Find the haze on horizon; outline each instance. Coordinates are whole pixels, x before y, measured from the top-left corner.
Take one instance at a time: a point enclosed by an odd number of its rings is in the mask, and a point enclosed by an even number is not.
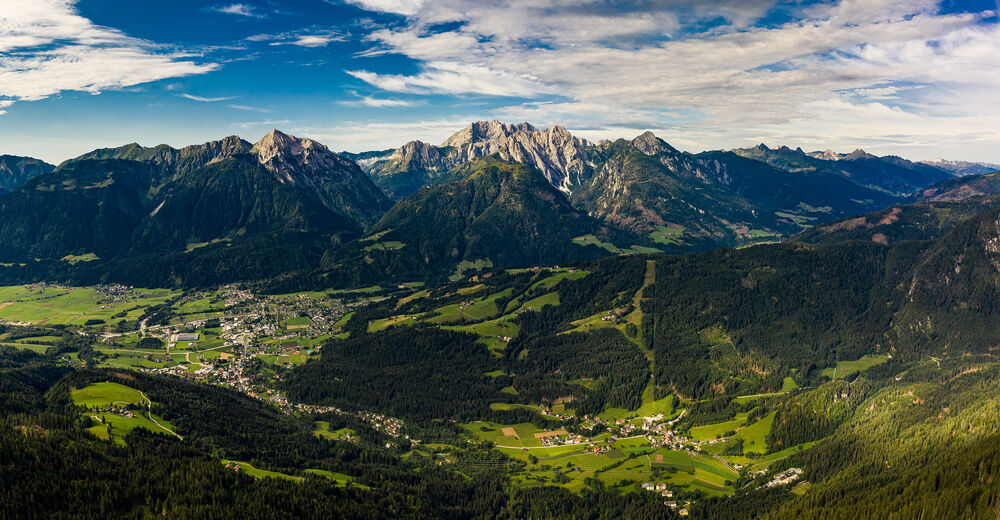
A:
[[[1000,27],[996,0],[864,0],[781,2],[758,0],[605,2],[582,0],[495,0],[479,2],[455,0],[250,0],[235,2],[88,0],[5,0],[0,13],[0,152],[58,162],[92,149],[129,143],[187,145],[236,134],[254,142],[272,128],[321,141],[336,150],[358,151],[391,148],[416,138],[436,144],[474,120],[528,121],[543,128],[557,123],[586,139],[632,137],[648,129],[685,151],[751,146],[760,142],[813,150],[862,148],[880,155],[1000,162]]]

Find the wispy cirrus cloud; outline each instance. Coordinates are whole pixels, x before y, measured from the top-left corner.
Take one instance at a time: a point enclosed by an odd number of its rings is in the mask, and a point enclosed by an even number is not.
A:
[[[263,113],[268,113],[272,111],[271,109],[251,106],[245,105],[233,104],[229,104],[228,107],[239,110],[260,112]]]
[[[208,102],[206,103],[225,101],[235,99],[235,96],[223,97],[205,97],[184,93],[182,93],[178,96],[191,100],[201,102]]]
[[[163,79],[207,73],[217,69],[217,64],[199,62],[199,56],[144,40],[130,37],[117,30],[96,25],[77,14],[71,0],[5,0],[0,7],[0,96],[8,106],[14,101],[39,100],[66,91],[82,91],[95,94],[107,89],[118,89]]]

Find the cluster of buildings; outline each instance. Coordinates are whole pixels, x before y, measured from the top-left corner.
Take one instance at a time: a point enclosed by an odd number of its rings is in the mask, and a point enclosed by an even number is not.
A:
[[[102,297],[99,303],[101,309],[107,309],[116,304],[132,301],[139,298],[138,292],[134,290],[134,287],[117,284],[102,284],[94,286],[95,291]]]
[[[395,418],[386,416],[373,412],[362,411],[357,413],[358,417],[370,423],[375,429],[395,438],[404,437],[409,440],[409,435],[403,436],[402,431],[404,424],[402,420]]]
[[[111,414],[121,416],[119,417],[131,418],[136,417],[134,413],[126,408],[122,407],[109,406],[98,411],[103,414]]]
[[[797,480],[802,475],[803,471],[801,468],[791,468],[774,476],[772,480],[767,483],[765,487],[771,487],[789,484]]]

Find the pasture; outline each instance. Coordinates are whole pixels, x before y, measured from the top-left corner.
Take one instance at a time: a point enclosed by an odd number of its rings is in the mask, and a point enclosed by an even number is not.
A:
[[[830,367],[823,370],[821,374],[833,380],[842,379],[854,373],[865,370],[873,366],[886,362],[888,359],[888,355],[867,355],[857,360],[851,361],[841,361],[837,363],[835,367]]]

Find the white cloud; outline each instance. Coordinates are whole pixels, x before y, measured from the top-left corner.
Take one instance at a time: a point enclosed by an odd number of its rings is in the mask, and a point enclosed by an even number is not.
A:
[[[328,30],[324,31],[306,30],[277,34],[261,34],[250,36],[245,40],[256,42],[269,42],[270,46],[292,45],[304,47],[323,47],[333,42],[337,42],[346,40],[346,35],[340,32]]]
[[[347,106],[364,106],[376,108],[397,107],[409,107],[414,105],[413,102],[405,100],[388,98],[376,98],[368,96],[359,96],[359,99],[355,101],[341,101],[340,104]]]
[[[415,14],[423,4],[423,0],[348,0],[348,2],[359,6],[366,10],[409,15]]]
[[[478,94],[496,96],[529,96],[552,91],[529,76],[518,76],[491,69],[485,66],[447,61],[436,61],[427,63],[424,71],[416,75],[381,74],[365,71],[345,71],[350,75],[383,90],[404,93]]]
[[[12,100],[39,100],[64,91],[82,91],[96,94],[106,89],[117,89],[163,79],[206,73],[219,68],[216,64],[195,62],[192,55],[167,49],[147,41],[129,37],[114,29],[95,25],[76,13],[71,0],[4,0],[0,7],[0,94]]]
[[[195,101],[202,102],[216,102],[230,100],[236,97],[204,97],[183,93],[179,96]]]
[[[267,16],[262,13],[257,12],[256,8],[253,6],[245,4],[236,3],[212,8],[212,10],[220,13],[237,15],[240,16],[256,18],[264,18]]]
[[[993,12],[940,14],[937,0],[851,0],[798,8],[796,20],[774,27],[754,27],[753,22],[768,10],[770,3],[747,2],[742,10],[731,4],[669,0],[658,2],[618,2],[613,10],[603,2],[583,0],[495,0],[483,1],[442,0],[416,5],[407,15],[405,27],[372,31],[367,39],[374,44],[367,54],[400,53],[418,61],[419,72],[406,75],[353,70],[348,73],[384,91],[417,94],[477,94],[561,100],[556,103],[537,102],[493,111],[500,116],[577,125],[590,131],[626,129],[640,121],[694,145],[730,147],[744,137],[809,135],[847,143],[855,134],[894,147],[910,138],[925,145],[931,136],[950,143],[949,135],[976,135],[976,143],[995,138],[1000,114],[997,91],[1000,84],[1000,31],[996,23],[980,23]],[[721,13],[731,24],[699,31],[691,25],[692,18],[706,20]],[[866,122],[864,133],[839,118],[841,114],[880,119]],[[458,22],[442,33],[439,23]]]

